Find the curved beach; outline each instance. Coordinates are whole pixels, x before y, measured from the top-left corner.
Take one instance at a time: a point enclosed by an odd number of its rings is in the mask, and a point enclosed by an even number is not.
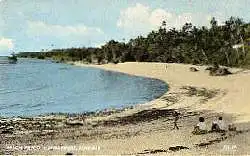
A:
[[[184,86],[203,87],[207,89],[218,89],[225,93],[216,97],[203,104],[196,104],[195,98],[184,101],[179,102],[172,105],[168,108],[183,108],[187,107],[193,110],[208,110],[220,113],[231,114],[235,117],[235,122],[246,122],[250,121],[250,98],[249,94],[250,90],[250,71],[241,69],[230,69],[234,74],[226,76],[209,76],[209,72],[204,69],[208,66],[199,66],[179,64],[151,63],[140,63],[131,62],[127,63],[116,64],[94,65],[86,65],[88,66],[100,68],[135,75],[153,78],[162,80],[169,84],[169,91],[164,95],[170,94],[177,91]],[[158,99],[149,103],[154,107],[166,107],[165,103]],[[191,67],[195,67],[200,71],[196,72],[190,72],[189,69]],[[85,64],[77,63],[73,64],[81,66],[86,66]]]
[[[237,68],[231,68],[230,71],[234,74],[226,76],[209,76],[209,72],[205,70],[208,66],[198,66],[181,64],[151,63],[128,62],[128,63],[98,65],[86,65],[93,67],[135,75],[159,79],[169,84],[169,90],[165,95],[144,105],[154,109],[175,109],[180,110],[202,112],[201,114],[208,120],[207,124],[219,116],[223,116],[227,123],[235,123],[238,129],[243,129],[247,131],[247,133],[241,135],[209,147],[205,149],[199,148],[178,153],[171,153],[175,154],[245,154],[250,152],[250,139],[248,129],[250,129],[250,96],[248,96],[250,91],[250,71]],[[189,123],[186,131],[181,130],[179,131],[166,131],[158,134],[154,133],[149,135],[126,140],[127,143],[113,141],[106,143],[117,147],[117,149],[124,149],[117,153],[122,153],[125,151],[134,151],[132,153],[146,147],[149,149],[166,149],[166,146],[182,144],[189,146],[193,143],[203,140],[211,141],[214,136],[203,137],[191,136],[192,129],[198,117],[192,120],[193,126]],[[209,90],[216,90],[218,91],[215,96],[204,101],[198,96],[186,96],[186,94],[182,94],[184,86],[190,86],[196,88],[201,88]],[[199,72],[191,72],[188,68],[193,67],[198,68]],[[174,102],[164,99],[174,97],[180,100],[174,100]],[[85,64],[78,63],[74,63],[75,65],[86,66]],[[126,111],[129,115],[132,112]],[[143,145],[138,145],[139,141]],[[164,123],[161,127],[165,127]]]
[[[48,124],[53,123],[50,128],[45,128],[38,133],[28,132],[21,136],[15,135],[15,140],[12,144],[16,146],[22,146],[31,143],[38,146],[38,149],[26,150],[14,150],[14,154],[66,154],[67,152],[75,154],[132,154],[136,155],[151,154],[189,155],[208,154],[246,154],[250,152],[249,148],[250,142],[250,111],[250,98],[248,94],[250,91],[250,71],[239,69],[230,69],[233,73],[232,75],[217,77],[209,76],[205,66],[198,66],[179,64],[149,63],[140,63],[132,62],[116,64],[94,65],[88,65],[78,62],[74,62],[73,65],[92,67],[135,75],[158,79],[162,80],[169,84],[169,91],[159,98],[145,104],[138,104],[135,107],[112,113],[95,115],[70,117],[60,116],[47,116],[43,118],[37,118],[27,121],[28,123],[32,122],[33,125],[44,123]],[[196,124],[199,116],[204,116],[208,126],[219,115],[223,117],[227,123],[235,123],[240,132],[223,134],[217,133],[213,133],[202,135],[192,135],[193,126]],[[178,121],[179,130],[173,129],[173,111],[177,111],[181,113],[181,117]],[[196,67],[199,71],[194,73],[189,70],[190,67]]]

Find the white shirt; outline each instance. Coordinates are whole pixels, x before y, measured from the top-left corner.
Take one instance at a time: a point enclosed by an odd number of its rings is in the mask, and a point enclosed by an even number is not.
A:
[[[206,130],[207,128],[205,122],[200,122],[196,125],[198,126],[200,130]]]
[[[224,121],[222,120],[218,120],[217,123],[220,129],[222,130],[226,130],[226,126]]]
[[[218,124],[218,121],[217,123],[218,120],[215,120],[211,123],[214,124]]]

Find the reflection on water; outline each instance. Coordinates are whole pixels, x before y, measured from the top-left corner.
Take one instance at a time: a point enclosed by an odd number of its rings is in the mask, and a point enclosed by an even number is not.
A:
[[[106,108],[127,106],[139,103],[144,103],[160,96],[166,91],[167,87],[162,81],[140,77],[130,76],[124,74],[101,70],[100,69],[77,67],[64,64],[55,64],[48,61],[41,60],[19,59],[18,63],[13,65],[1,64],[0,67],[0,116],[25,116],[36,115],[55,112],[78,113],[88,111],[100,110]]]

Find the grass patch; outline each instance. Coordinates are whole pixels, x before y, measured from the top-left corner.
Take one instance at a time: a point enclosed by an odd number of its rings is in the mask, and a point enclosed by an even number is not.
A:
[[[161,98],[163,100],[171,104],[173,104],[179,101],[177,97],[175,96],[165,96]]]
[[[200,88],[189,86],[184,86],[180,89],[183,89],[187,91],[185,93],[186,95],[191,97],[192,96],[203,97],[202,100],[203,101],[208,101],[208,100],[213,98],[218,94],[220,90],[216,89],[212,90],[209,90],[205,88]]]

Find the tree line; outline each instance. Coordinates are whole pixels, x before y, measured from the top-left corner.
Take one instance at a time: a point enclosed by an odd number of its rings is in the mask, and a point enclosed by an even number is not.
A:
[[[82,61],[88,63],[95,63],[99,64],[108,63],[117,63],[130,61],[145,62],[156,62],[177,63],[200,64],[218,64],[228,66],[235,66],[250,65],[250,53],[249,55],[250,47],[250,24],[246,23],[241,19],[237,17],[231,17],[225,21],[224,25],[219,25],[215,18],[211,19],[209,28],[205,26],[200,27],[194,26],[190,23],[184,24],[181,29],[172,28],[167,30],[166,25],[168,24],[164,20],[157,31],[152,31],[145,36],[139,36],[133,39],[131,39],[126,43],[113,40],[108,41],[107,43],[100,48],[87,47],[79,48],[55,49],[45,52],[22,52],[17,55],[20,57],[34,57],[42,59],[45,58],[51,58],[62,61]]]

